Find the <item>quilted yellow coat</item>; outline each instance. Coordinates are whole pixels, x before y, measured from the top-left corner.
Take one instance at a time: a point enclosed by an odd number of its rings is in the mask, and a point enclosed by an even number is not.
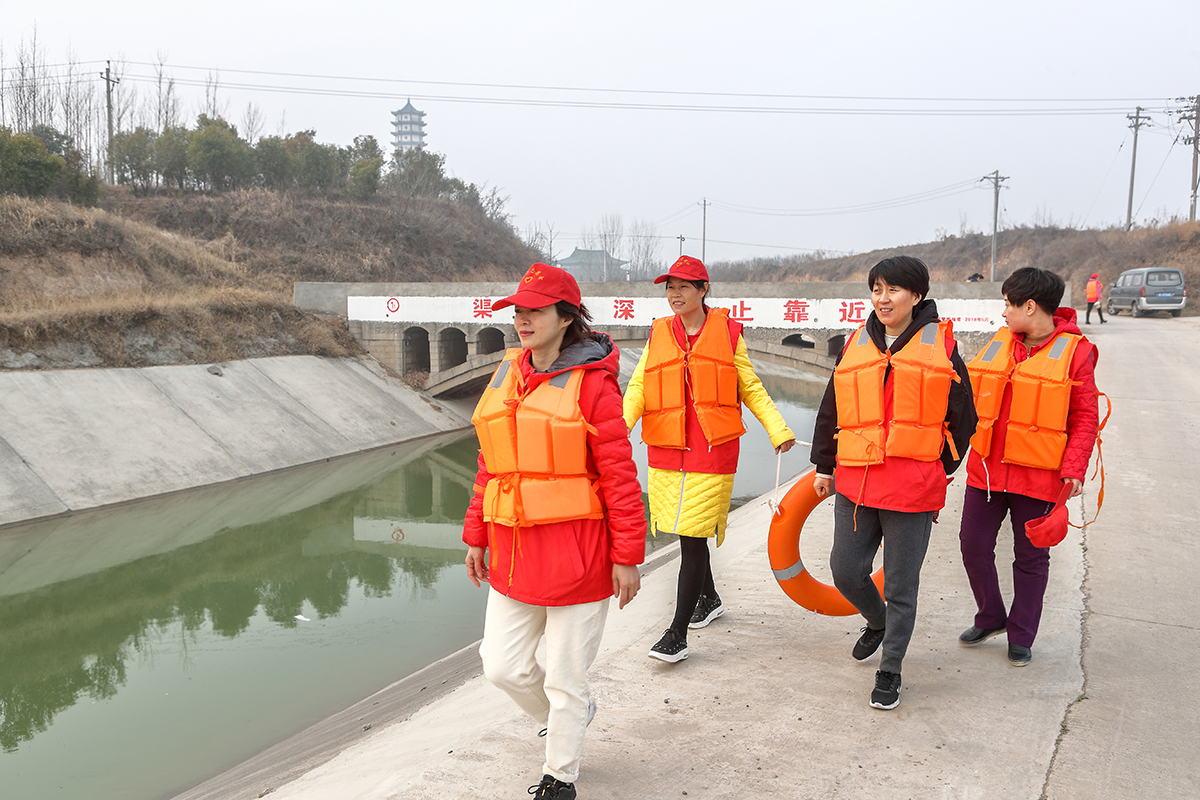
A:
[[[712,448],[704,440],[694,411],[689,405],[686,424],[689,451],[675,451],[651,446],[648,488],[652,532],[674,532],[681,536],[716,537],[718,546],[723,542],[737,463],[737,440]],[[734,362],[737,369],[739,398],[766,429],[773,448],[795,437],[763,386],[750,361],[744,339],[739,333],[734,354]],[[632,428],[644,412],[643,376],[649,347],[643,351],[624,395],[623,414],[627,427]]]

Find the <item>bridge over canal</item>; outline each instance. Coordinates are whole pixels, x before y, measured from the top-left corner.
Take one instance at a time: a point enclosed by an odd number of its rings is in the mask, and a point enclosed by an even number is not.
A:
[[[490,303],[511,293],[512,283],[300,283],[295,284],[295,305],[307,311],[344,318],[352,335],[382,364],[399,374],[424,376],[423,389],[436,396],[462,396],[477,393],[509,347],[520,346],[513,330],[511,308],[493,312]],[[708,305],[725,307],[745,325],[745,339],[752,356],[828,376],[845,337],[872,312],[863,283],[807,282],[740,282],[714,284]],[[609,334],[623,351],[644,347],[653,319],[669,313],[662,287],[647,283],[606,282],[581,284],[581,291],[596,328]],[[1002,323],[998,283],[934,283],[930,292],[943,316],[952,319],[965,357],[972,355]]]

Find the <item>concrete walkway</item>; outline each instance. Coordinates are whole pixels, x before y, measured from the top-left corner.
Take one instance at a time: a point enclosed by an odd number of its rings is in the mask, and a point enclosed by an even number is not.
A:
[[[955,637],[971,622],[974,606],[959,559],[957,540],[963,481],[960,473],[935,532],[923,574],[917,627],[904,665],[902,703],[889,713],[867,706],[878,657],[859,665],[849,656],[862,620],[818,616],[795,605],[776,587],[764,550],[770,515],[765,498],[734,513],[728,538],[713,560],[727,614],[689,637],[690,659],[673,666],[648,659],[645,654],[670,619],[675,589],[674,546],[652,555],[639,597],[621,613],[614,609],[591,677],[599,711],[588,733],[578,787],[581,798],[880,798],[981,799],[1197,797],[1200,727],[1190,705],[1199,687],[1193,669],[1200,651],[1194,578],[1197,566],[1197,475],[1200,440],[1200,319],[1121,319],[1086,329],[1101,349],[1099,382],[1117,407],[1103,440],[1108,483],[1101,521],[1055,547],[1042,627],[1028,668],[1010,667],[1003,636],[971,650],[959,646]],[[321,726],[265,753],[253,778],[222,776],[183,796],[326,800],[465,797],[518,798],[540,777],[542,746],[535,723],[481,677],[459,678],[437,666],[413,681],[402,682],[340,716],[340,738]],[[826,502],[811,516],[802,544],[806,566],[826,582],[833,504]],[[420,707],[386,705],[400,688],[418,697],[426,685],[441,697]],[[303,768],[282,769],[291,750],[306,753]],[[1094,512],[1098,481],[1086,488],[1088,510]],[[1001,547],[1002,579],[1010,572]]]

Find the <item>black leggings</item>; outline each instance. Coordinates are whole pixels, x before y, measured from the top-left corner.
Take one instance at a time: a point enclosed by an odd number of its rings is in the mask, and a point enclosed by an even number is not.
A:
[[[670,627],[685,639],[689,622],[701,595],[712,597],[716,595],[711,568],[710,555],[707,538],[687,536],[679,536],[681,559],[677,592],[677,605],[675,615]]]
[[[1090,322],[1090,315],[1094,306],[1098,314],[1100,321],[1104,322],[1103,310],[1099,303],[1094,301],[1088,301],[1085,317],[1085,324]]]

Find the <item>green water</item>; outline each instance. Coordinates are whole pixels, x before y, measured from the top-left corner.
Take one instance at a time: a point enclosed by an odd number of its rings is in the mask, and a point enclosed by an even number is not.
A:
[[[465,576],[461,527],[475,473],[477,445],[471,434],[432,440],[226,486],[0,532],[0,796],[44,799],[149,800],[173,796],[479,638],[487,591],[473,587]],[[734,505],[773,490],[776,460],[761,426],[748,415]],[[808,439],[823,383],[762,376],[799,439]],[[807,448],[783,456],[783,480],[807,467]],[[634,449],[644,479],[644,446]]]

